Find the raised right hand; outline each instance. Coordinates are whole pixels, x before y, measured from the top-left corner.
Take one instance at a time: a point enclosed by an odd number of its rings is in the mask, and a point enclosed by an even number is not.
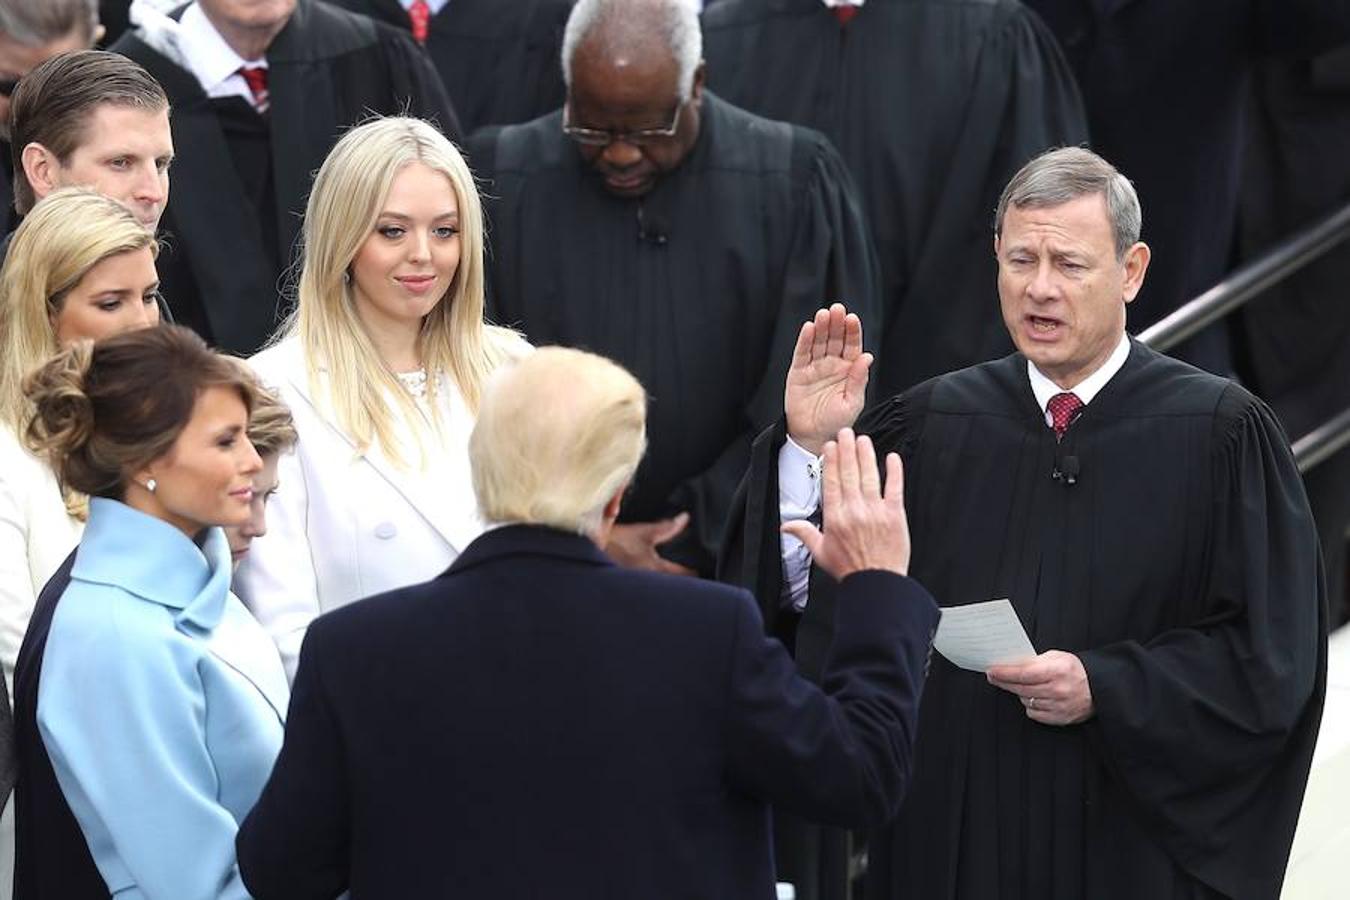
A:
[[[855,438],[851,428],[839,431],[838,440],[825,443],[822,493],[823,532],[809,522],[801,520],[784,523],[781,530],[802,540],[816,565],[838,581],[857,571],[877,569],[907,574],[911,551],[911,544],[903,498],[903,471],[899,454],[891,453],[886,456],[886,484],[883,496],[874,446],[867,436]]]
[[[789,436],[806,450],[815,454],[843,428],[851,426],[862,410],[872,355],[862,351],[862,326],[858,315],[847,312],[843,304],[837,303],[826,309],[819,310],[813,319],[802,326],[787,376],[784,401]]]

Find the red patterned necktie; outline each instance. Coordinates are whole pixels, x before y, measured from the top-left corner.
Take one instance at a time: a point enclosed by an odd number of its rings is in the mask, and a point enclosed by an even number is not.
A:
[[[1046,405],[1052,419],[1052,426],[1057,436],[1057,440],[1062,438],[1084,405],[1080,398],[1072,392],[1062,392],[1051,397]]]
[[[253,98],[253,103],[257,112],[261,114],[266,112],[269,106],[269,93],[267,85],[267,75],[268,71],[266,67],[255,67],[243,66],[239,71],[247,83]]]
[[[411,23],[412,36],[420,44],[425,44],[429,33],[430,9],[426,0],[415,0],[408,9],[408,13]]]
[[[845,26],[851,22],[858,12],[858,7],[853,5],[840,5],[832,8],[832,12],[838,20],[841,26]]]

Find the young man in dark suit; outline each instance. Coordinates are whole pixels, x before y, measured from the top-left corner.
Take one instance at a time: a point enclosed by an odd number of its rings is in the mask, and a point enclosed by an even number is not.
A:
[[[256,899],[329,896],[348,890],[357,897],[772,898],[774,883],[768,803],[848,827],[890,820],[906,791],[917,704],[939,611],[925,590],[906,576],[909,553],[899,456],[888,457],[885,496],[871,444],[846,430],[826,449],[824,533],[804,521],[790,524],[840,585],[836,635],[821,689],[799,677],[784,647],[766,635],[750,594],[724,585],[617,566],[602,551],[645,446],[646,395],[633,377],[613,362],[575,350],[547,347],[500,375],[483,400],[470,448],[475,490],[488,530],[437,580],[362,601],[318,619],[309,629],[300,659],[284,746],[269,783],[237,838],[244,882]]]

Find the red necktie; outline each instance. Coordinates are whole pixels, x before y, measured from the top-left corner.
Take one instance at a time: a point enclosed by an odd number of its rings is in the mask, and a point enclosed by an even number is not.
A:
[[[1061,439],[1084,405],[1080,398],[1076,394],[1069,392],[1063,392],[1052,396],[1047,403],[1047,407],[1052,419],[1052,426],[1057,435],[1057,439]]]
[[[427,0],[415,0],[408,9],[408,13],[411,23],[413,37],[420,44],[425,44],[429,32],[430,10]]]
[[[832,8],[832,12],[838,20],[841,26],[846,26],[856,15],[858,11],[858,7],[853,5],[840,5]]]
[[[266,112],[269,106],[269,94],[267,84],[267,67],[255,67],[243,66],[239,71],[247,83],[253,98],[253,103],[257,112],[261,114]]]

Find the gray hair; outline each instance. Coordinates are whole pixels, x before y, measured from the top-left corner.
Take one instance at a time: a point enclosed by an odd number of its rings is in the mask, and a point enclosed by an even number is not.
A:
[[[1009,207],[1020,209],[1054,207],[1085,196],[1100,194],[1104,197],[1113,234],[1117,258],[1122,261],[1129,248],[1139,241],[1142,227],[1142,211],[1136,191],[1129,179],[1096,153],[1081,147],[1066,147],[1048,151],[1034,158],[1013,176],[999,199],[995,220],[995,236],[1001,235],[1004,218]]]
[[[0,0],[0,31],[19,44],[30,47],[48,44],[66,36],[78,29],[91,43],[98,25],[98,0]]]
[[[702,55],[702,37],[695,0],[579,0],[569,15],[563,38],[561,57],[564,81],[571,91],[573,62],[577,48],[601,28],[606,38],[606,49],[612,51],[635,45],[641,46],[654,39],[669,47],[678,64],[680,100],[687,101],[692,91],[694,77]]]

